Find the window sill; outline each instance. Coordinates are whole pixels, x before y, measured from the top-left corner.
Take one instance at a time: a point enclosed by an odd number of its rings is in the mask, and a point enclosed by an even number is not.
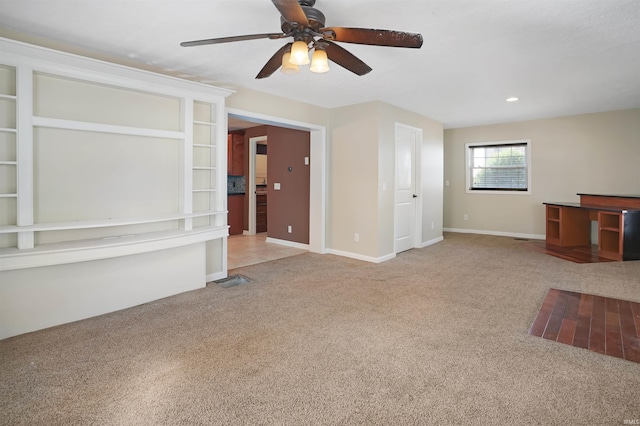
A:
[[[532,193],[533,192],[529,189],[528,191],[510,191],[504,190],[506,191],[488,190],[473,190],[467,189],[466,192],[468,194],[478,194],[501,195],[531,195]]]

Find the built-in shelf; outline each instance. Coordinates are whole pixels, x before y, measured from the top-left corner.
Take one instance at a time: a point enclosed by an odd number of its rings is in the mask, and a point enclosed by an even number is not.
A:
[[[621,238],[622,226],[622,213],[599,211],[598,213],[599,233],[599,251],[601,256],[615,260],[622,260],[623,254],[623,239]]]
[[[145,224],[169,221],[216,215],[222,214],[226,214],[226,211],[205,211],[196,213],[182,214],[173,214],[152,216],[108,219],[75,221],[57,222],[42,223],[26,226],[18,226],[14,225],[0,226],[0,234],[4,233],[52,231],[109,227],[130,225]]]
[[[600,229],[605,230],[609,230],[617,232],[621,231],[620,230],[620,222],[621,214],[615,213],[600,212]]]
[[[5,188],[6,193],[0,193],[0,199],[11,199],[10,203],[3,201],[3,208],[8,205],[16,210],[18,218],[12,223],[0,226],[0,235],[17,234],[19,243],[16,247],[0,248],[0,262],[4,262],[7,253],[49,253],[59,248],[80,251],[106,244],[112,246],[125,243],[145,244],[158,239],[180,239],[193,233],[204,235],[214,226],[225,231],[216,234],[213,238],[222,238],[227,230],[225,205],[217,186],[223,181],[215,174],[221,172],[220,152],[224,147],[216,143],[219,138],[222,99],[218,93],[214,96],[205,89],[201,98],[179,88],[163,88],[156,93],[157,86],[153,84],[115,84],[109,79],[103,82],[95,72],[85,72],[79,79],[89,93],[114,89],[118,96],[126,92],[128,97],[137,95],[170,97],[183,102],[182,108],[176,111],[184,124],[178,128],[164,129],[166,121],[132,120],[114,120],[120,124],[107,124],[114,119],[94,114],[78,114],[75,110],[61,118],[44,107],[38,115],[34,115],[36,83],[76,84],[65,77],[26,68],[4,67],[10,71],[2,73],[2,86],[7,88],[0,96],[0,101],[9,113],[3,118],[0,133],[17,135],[14,142],[17,159],[11,156],[1,159],[0,165],[6,173],[16,171],[16,179],[21,183],[19,191],[12,187]],[[186,159],[181,170],[183,187],[180,203],[180,213],[176,213],[139,217],[132,217],[38,223],[33,216],[32,176],[27,173],[33,166],[33,150],[31,138],[17,138],[18,133],[26,129],[30,132],[38,128],[166,139],[179,142]],[[151,224],[160,222],[180,222],[179,229],[157,234],[153,232],[142,232],[149,227],[143,227],[131,235],[108,235],[102,239],[75,240],[63,243],[47,243],[36,245],[34,237],[40,232],[82,230],[113,227],[104,234],[118,234],[118,227]],[[196,223],[209,222],[196,230],[191,227]],[[193,188],[193,173],[197,176],[198,189]],[[34,223],[18,227],[17,223]],[[11,142],[13,135],[3,140]],[[11,112],[22,105],[24,109]],[[17,199],[16,208],[11,204]],[[207,240],[211,240],[213,235],[208,235]],[[194,208],[194,197],[198,199]],[[78,233],[69,233],[73,237]]]
[[[155,129],[126,126],[71,120],[35,116],[33,116],[33,125],[37,127],[58,128],[58,129],[75,130],[103,133],[127,135],[173,139],[185,139],[185,133],[180,131],[174,131]]]
[[[39,245],[34,248],[28,249],[6,248],[0,249],[0,271],[39,267],[125,256],[162,250],[194,244],[228,236],[228,226],[220,227],[204,227],[193,230],[174,230],[144,233],[140,234],[52,243]]]
[[[560,208],[556,206],[546,205],[546,235],[547,241],[553,244],[560,244],[561,227],[560,222]]]
[[[192,188],[192,196],[198,200],[194,204],[194,210],[208,206],[218,205],[222,200],[217,200],[216,196],[218,195],[216,182],[220,179],[215,175],[219,165],[217,158],[220,154],[216,151],[217,146],[216,121],[216,105],[195,101],[194,106],[194,117],[192,121],[194,127],[193,150],[193,156],[191,160],[191,168],[193,172],[193,179],[198,176],[196,188]],[[194,228],[201,226],[208,226],[212,221],[204,218],[192,221]],[[226,223],[226,216],[220,220],[217,224]],[[194,148],[207,148],[205,150]]]
[[[0,339],[150,301],[204,286],[206,282],[227,277],[227,225],[225,168],[226,146],[219,142],[225,137],[225,99],[233,91],[73,55],[0,38],[0,172],[0,217],[0,299],[17,309],[1,310]],[[53,295],[66,303],[47,305],[47,310],[32,301],[34,293],[44,300]],[[140,280],[141,273],[151,279]],[[98,98],[100,105],[90,103]]]

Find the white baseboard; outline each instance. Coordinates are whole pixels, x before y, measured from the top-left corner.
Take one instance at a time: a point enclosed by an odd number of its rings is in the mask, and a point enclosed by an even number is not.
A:
[[[330,249],[326,251],[328,254],[332,254],[336,255],[355,259],[373,263],[381,263],[392,259],[396,257],[396,253],[391,253],[384,256],[378,257],[372,257],[350,252]],[[443,236],[421,243],[415,248],[423,248],[435,244],[444,240]]]
[[[350,258],[363,261],[374,263],[381,263],[388,260],[392,259],[396,257],[395,253],[393,253],[377,258],[363,255],[355,253],[338,250],[329,249],[326,253]]]
[[[516,233],[497,231],[479,230],[451,228],[444,228],[443,230],[446,232],[462,233],[466,233],[486,235],[501,236],[508,237],[530,239],[543,240],[547,239],[545,235]]]
[[[281,245],[289,247],[302,249],[307,250],[309,250],[309,245],[307,244],[300,243],[286,240],[271,238],[272,237],[267,237],[265,241],[268,243],[272,243]]]
[[[419,244],[420,245],[416,248],[422,248],[435,244],[444,240],[444,237],[442,236],[439,237]]]

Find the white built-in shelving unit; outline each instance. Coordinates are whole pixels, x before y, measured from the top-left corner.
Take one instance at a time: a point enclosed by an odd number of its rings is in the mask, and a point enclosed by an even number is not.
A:
[[[96,253],[105,258],[167,247],[224,239],[228,234],[226,216],[226,144],[217,142],[225,138],[224,99],[230,91],[44,49],[0,39],[3,55],[0,59],[0,271],[96,259]],[[208,276],[226,276],[226,244],[226,240],[216,246],[221,252],[214,262],[219,268]]]
[[[16,74],[15,67],[0,65],[0,72],[0,226],[16,225],[17,174],[16,137],[17,132],[16,127]],[[0,235],[0,246],[16,244],[16,235]]]
[[[217,183],[217,141],[216,105],[195,101],[194,105],[193,124],[193,151],[192,174],[193,178],[192,201],[194,212],[205,212],[212,209],[216,204],[218,190]],[[208,226],[212,225],[211,216],[203,216],[193,220],[194,227]]]

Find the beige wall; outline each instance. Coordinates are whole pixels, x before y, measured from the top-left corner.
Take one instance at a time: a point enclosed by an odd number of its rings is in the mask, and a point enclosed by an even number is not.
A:
[[[385,103],[380,103],[381,129],[379,165],[381,182],[386,182],[389,189],[389,182],[395,182],[395,161],[389,159],[395,158],[395,123],[400,123],[422,130],[422,143],[420,147],[420,190],[419,199],[422,204],[422,228],[421,243],[427,243],[442,237],[443,223],[442,213],[443,207],[443,125],[437,121]],[[381,192],[382,196],[380,205],[382,213],[380,218],[379,227],[381,234],[380,254],[394,252],[394,231],[393,227],[394,203],[393,183],[390,190]]]
[[[328,126],[329,110],[327,109],[268,94],[261,92],[239,87],[232,87],[236,92],[226,99],[226,107],[239,110],[262,114],[269,116],[286,118],[285,119],[324,126]]]
[[[420,129],[423,133],[420,162],[422,215],[422,229],[421,242],[428,242],[442,237],[442,213],[443,129],[440,123],[414,113],[380,102],[371,102],[331,110],[331,132],[329,168],[330,181],[329,248],[375,259],[381,259],[394,254],[395,124],[399,123]],[[354,233],[359,233],[359,242],[354,241]]]
[[[640,194],[640,109],[635,109],[512,123],[444,130],[444,161],[445,179],[451,184],[444,187],[444,228],[472,231],[543,237],[545,233],[543,201],[578,201],[577,193]],[[465,193],[465,143],[509,140],[531,139],[532,194],[526,195],[491,194]],[[468,221],[463,220],[464,213],[468,215]]]
[[[335,109],[331,111],[331,127],[329,139],[329,203],[328,248],[377,258],[379,241],[378,224],[378,104],[373,102]],[[354,233],[359,233],[359,242],[354,241]]]

